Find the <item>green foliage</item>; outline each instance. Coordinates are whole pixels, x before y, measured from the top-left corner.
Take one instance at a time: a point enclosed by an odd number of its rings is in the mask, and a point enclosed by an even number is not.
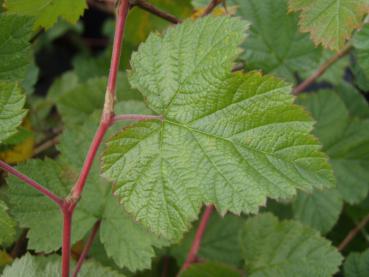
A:
[[[351,253],[346,260],[344,264],[344,267],[345,277],[364,277],[369,275],[369,250],[366,251],[362,253]]]
[[[315,44],[321,44],[325,47],[334,50],[339,50],[344,46],[345,40],[350,38],[353,30],[361,26],[362,17],[368,13],[369,9],[369,2],[366,0],[304,0],[289,0],[290,5],[289,6],[290,11],[301,11],[300,18],[300,27],[303,32],[310,32],[311,37]]]
[[[321,91],[312,95],[302,96],[299,101],[310,111],[317,122],[314,131],[324,146],[324,151],[329,155],[337,180],[337,187],[343,199],[349,203],[353,204],[358,203],[366,197],[369,189],[369,177],[367,169],[369,165],[368,155],[369,153],[369,123],[368,119],[361,119],[351,117],[344,103],[337,94],[332,91]]]
[[[40,277],[61,276],[61,262],[55,257],[48,258],[32,256],[28,253],[20,259],[15,260],[11,266],[6,267],[3,273],[2,277]],[[84,265],[80,272],[77,276],[86,277],[99,277],[103,276],[110,277],[123,277],[125,276],[114,271],[109,268],[103,267],[97,263],[92,261],[87,261]]]
[[[338,251],[333,247],[329,241],[323,238],[314,230],[304,226],[297,222],[293,221],[280,221],[271,214],[262,214],[247,220],[241,233],[241,245],[245,261],[245,269],[250,277],[268,276],[283,277],[295,276],[304,277],[326,277],[331,276],[337,271],[342,259]]]
[[[0,80],[13,81],[18,81],[24,79],[29,66],[32,60],[32,51],[30,43],[28,41],[32,35],[31,30],[33,22],[32,18],[24,16],[12,15],[6,15],[0,14],[0,54],[1,58],[0,69]]]
[[[242,212],[255,213],[268,197],[277,199],[290,197],[295,194],[297,188],[310,191],[315,187],[332,187],[333,176],[324,154],[319,151],[319,144],[309,133],[312,126],[311,120],[301,108],[292,104],[289,85],[272,77],[262,77],[259,73],[235,74],[229,73],[234,58],[239,52],[237,46],[243,39],[244,22],[226,17],[208,17],[193,23],[189,21],[167,32],[163,38],[153,34],[132,58],[131,83],[146,97],[148,107],[165,116],[165,121],[139,123],[112,138],[105,153],[103,168],[106,176],[117,182],[115,192],[121,199],[127,211],[134,214],[136,219],[156,233],[171,239],[180,237],[197,214],[201,203],[214,203],[221,214],[231,211],[238,214]]]
[[[26,112],[23,107],[25,102],[25,97],[22,92],[20,87],[15,83],[0,81],[0,142],[2,142],[16,133],[19,125],[21,124]]]
[[[225,277],[223,276],[232,277],[241,277],[241,274],[237,270],[230,267],[229,266],[218,263],[210,262],[205,262],[207,263],[196,264],[191,266],[185,271],[181,274],[180,273],[180,277]]]
[[[15,223],[13,219],[8,215],[8,208],[4,202],[0,200],[0,245],[7,244],[12,242],[15,236]]]
[[[357,85],[362,89],[366,91],[369,90],[369,76],[368,72],[369,68],[369,45],[368,41],[369,33],[369,25],[366,23],[360,31],[356,33],[354,37],[352,42],[354,49],[354,53],[355,61],[353,64],[353,71],[355,75]]]
[[[300,192],[295,200],[292,205],[295,219],[318,230],[324,234],[330,231],[337,221],[341,212],[343,206],[343,202],[339,193],[334,189],[331,190],[319,191],[314,192],[310,194]]]
[[[36,30],[40,27],[50,28],[52,26],[56,23],[59,17],[61,17],[67,21],[71,23],[75,23],[82,14],[86,6],[86,0],[66,0],[62,1],[52,0],[38,0],[34,1],[22,0],[5,0],[5,6],[9,14],[25,15],[30,16],[35,16],[35,21],[32,27]]]
[[[197,257],[207,260],[218,261],[230,264],[239,265],[241,260],[238,234],[243,224],[243,219],[240,217],[232,215],[227,215],[223,218],[218,215],[213,215],[209,221],[203,239],[202,237],[201,247]],[[190,232],[186,234],[180,244],[174,245],[170,251],[171,255],[175,256],[179,264],[182,264],[185,260],[195,235],[198,224],[193,226]]]

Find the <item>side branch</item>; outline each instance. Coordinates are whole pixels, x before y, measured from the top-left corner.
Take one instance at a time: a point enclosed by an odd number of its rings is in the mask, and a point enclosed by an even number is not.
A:
[[[160,9],[144,0],[130,0],[130,2],[131,6],[135,6],[139,7],[144,10],[148,12],[164,19],[174,24],[177,24],[182,22],[183,21],[179,19],[173,15]]]
[[[202,15],[203,16],[209,15],[217,6],[218,5],[224,1],[225,0],[211,0],[211,1],[207,7],[206,8]]]
[[[181,272],[185,270],[196,260],[197,254],[200,248],[201,241],[205,232],[207,224],[212,214],[214,209],[214,205],[210,205],[206,207],[204,214],[203,214],[199,225],[196,232],[192,245],[185,262],[184,263],[180,271]]]
[[[369,222],[369,215],[368,215],[363,219],[362,219],[356,227],[350,231],[343,241],[340,244],[337,248],[339,251],[343,251],[348,245],[357,235]]]
[[[73,277],[77,277],[78,274],[82,266],[82,265],[86,258],[88,253],[89,252],[91,248],[95,238],[100,226],[101,221],[99,220],[98,220],[93,227],[93,228],[80,256],[74,272],[73,275]]]
[[[163,117],[160,115],[153,115],[135,114],[124,114],[120,115],[114,115],[112,124],[113,123],[120,121],[136,121],[153,120],[163,120]]]
[[[325,73],[328,68],[329,68],[341,58],[348,54],[351,50],[352,49],[352,45],[351,44],[347,44],[343,49],[329,59],[318,68],[318,70],[313,73],[310,77],[305,80],[300,84],[294,88],[293,93],[294,95],[298,95],[300,94],[308,87],[313,83],[321,76]]]
[[[32,187],[47,197],[54,202],[60,207],[62,207],[64,202],[63,199],[62,199],[38,183],[34,180],[20,172],[3,161],[0,160],[0,168],[16,177],[22,181],[26,184]]]

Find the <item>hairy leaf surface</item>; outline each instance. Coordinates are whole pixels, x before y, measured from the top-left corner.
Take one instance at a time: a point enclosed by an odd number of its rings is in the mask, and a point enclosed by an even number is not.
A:
[[[0,81],[0,143],[13,135],[17,132],[17,128],[21,125],[23,119],[26,114],[26,110],[24,110],[25,97],[22,92],[19,86],[15,83]]]
[[[16,81],[24,79],[27,71],[32,61],[32,50],[29,42],[32,32],[31,33],[33,21],[31,17],[12,15],[6,15],[0,14],[0,54],[1,58],[0,69],[0,80]],[[33,4],[33,0],[29,3]]]
[[[230,73],[233,61],[240,52],[237,46],[243,41],[246,23],[236,18],[210,16],[194,22],[188,21],[170,30],[162,37],[152,34],[133,56],[130,83],[146,97],[148,107],[166,118],[162,121],[149,121],[136,124],[113,137],[109,142],[103,158],[104,175],[116,182],[115,193],[121,200],[127,211],[157,234],[171,239],[180,237],[197,215],[202,203],[213,203],[222,215],[229,211],[238,214],[242,212],[255,213],[268,197],[277,199],[292,197],[298,188],[309,191],[316,187],[331,187],[334,181],[330,167],[315,138],[309,134],[312,128],[312,121],[303,109],[293,104],[289,85],[272,77],[263,77],[258,73]]]
[[[339,50],[344,46],[345,40],[350,38],[353,30],[361,26],[363,17],[369,10],[369,0],[289,0],[289,7],[291,11],[301,11],[300,18],[300,27],[303,32],[310,32],[311,37],[316,44],[321,44],[325,47],[334,50]]]
[[[186,270],[178,276],[183,277],[226,277],[224,276],[231,277],[241,277],[241,273],[235,269],[227,265],[219,263],[211,262],[204,262],[206,263],[193,264]]]
[[[329,277],[336,273],[342,260],[342,257],[329,241],[322,237],[314,230],[295,221],[280,221],[274,216],[270,214],[261,214],[253,218],[247,220],[241,233],[241,245],[245,261],[245,268],[249,277],[260,277],[264,276],[285,277],[295,276],[304,277]]]
[[[15,236],[15,223],[13,219],[9,216],[8,212],[8,208],[4,202],[0,200],[0,245],[11,243]]]

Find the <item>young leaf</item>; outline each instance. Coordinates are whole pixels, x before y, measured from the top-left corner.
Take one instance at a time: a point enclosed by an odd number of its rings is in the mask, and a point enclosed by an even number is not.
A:
[[[262,77],[259,73],[231,74],[232,62],[240,51],[237,46],[243,41],[246,23],[236,18],[209,16],[194,22],[188,21],[171,29],[162,37],[152,34],[132,57],[131,83],[146,97],[148,107],[166,117],[162,122],[150,121],[138,123],[118,134],[110,140],[103,158],[103,169],[105,176],[115,181],[115,192],[128,212],[134,214],[135,218],[156,233],[170,239],[178,238],[188,229],[190,222],[196,218],[200,207],[204,203],[213,203],[222,215],[230,211],[237,214],[244,212],[257,212],[259,206],[264,204],[267,197],[278,199],[292,197],[298,188],[309,191],[316,187],[332,187],[334,180],[331,169],[315,138],[309,134],[312,127],[312,121],[302,108],[292,104],[289,85],[272,77]]]
[[[220,263],[210,262],[204,262],[206,263],[194,264],[189,267],[189,268],[179,275],[179,277],[226,277],[224,276],[231,277],[240,277],[242,276],[240,272],[235,269],[228,266]]]
[[[284,277],[296,276],[303,277],[329,277],[336,273],[342,260],[340,253],[333,247],[329,241],[322,237],[314,230],[295,221],[280,221],[274,216],[270,214],[261,214],[247,220],[241,233],[241,245],[245,261],[245,267],[249,277],[255,277],[263,276]]]
[[[360,253],[350,253],[344,264],[344,269],[345,277],[365,277],[369,276],[369,250],[364,251],[366,252]]]
[[[33,20],[32,18],[13,15],[6,15],[0,14],[0,54],[1,58],[0,69],[0,81],[3,80],[15,81],[24,79],[28,68],[32,61],[32,50],[29,42]]]
[[[27,112],[23,109],[25,101],[25,97],[22,92],[19,86],[15,83],[0,81],[0,139],[0,143],[15,134],[23,119]]]
[[[342,101],[337,94],[332,91],[321,91],[313,95],[307,95],[299,97],[299,102],[305,106],[312,114],[317,123],[313,132],[320,138],[326,152],[329,156],[337,179],[337,188],[345,201],[351,204],[359,203],[367,195],[369,188],[369,174],[368,170],[369,164],[369,119],[364,119],[350,118],[349,112]]]
[[[54,259],[57,257],[38,257],[32,256],[28,253],[19,259],[15,260],[11,265],[5,268],[2,277],[41,277],[60,276],[61,268],[61,263],[59,259]],[[110,277],[125,277],[121,274],[90,260],[84,263],[78,276],[83,277],[99,277],[103,276]]]
[[[315,70],[318,67],[321,54],[321,49],[315,48],[307,34],[302,34],[298,29],[298,18],[296,14],[288,14],[287,0],[233,0],[227,3],[230,5],[238,5],[237,14],[251,23],[250,35],[244,44],[245,51],[241,57],[245,62],[247,69],[262,69],[264,73],[273,73],[280,77],[290,81],[295,81],[295,76],[296,72],[303,72]]]
[[[62,0],[64,1],[36,0],[32,1],[26,0],[5,0],[5,5],[9,14],[25,15],[30,16],[34,16],[36,19],[33,26],[34,30],[36,30],[41,27],[45,27],[47,29],[54,25],[60,17],[71,23],[75,23],[83,13],[83,12],[86,7],[86,0]]]
[[[15,223],[13,219],[9,216],[7,211],[8,209],[6,205],[3,201],[0,200],[0,245],[7,244],[12,242],[15,236]]]
[[[317,44],[321,44],[325,47],[334,50],[340,50],[344,45],[346,40],[350,38],[353,30],[361,26],[363,17],[369,10],[369,2],[365,0],[289,0],[289,7],[290,11],[301,11],[300,18],[300,27],[303,32],[310,32],[312,40]]]
[[[330,189],[332,190],[316,191],[311,194],[300,192],[295,200],[292,205],[293,210],[295,219],[318,230],[323,234],[324,234],[330,231],[337,221],[341,212],[343,206],[343,202],[341,196],[335,189]]]
[[[239,231],[243,224],[243,220],[241,217],[232,215],[227,215],[223,218],[216,214],[214,214],[209,221],[207,225],[206,230],[201,242],[201,247],[197,255],[199,259],[218,261],[239,266],[241,260],[239,243],[238,238]],[[182,264],[185,260],[192,243],[194,239],[196,230],[198,225],[195,225],[188,234],[187,233],[179,245],[176,245],[171,248],[170,252],[177,260],[179,264]]]

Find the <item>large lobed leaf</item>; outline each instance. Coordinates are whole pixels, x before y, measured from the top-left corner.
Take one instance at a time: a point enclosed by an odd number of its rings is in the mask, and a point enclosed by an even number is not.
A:
[[[280,221],[274,216],[270,214],[261,214],[253,218],[247,220],[241,233],[241,246],[245,261],[245,267],[249,277],[262,277],[266,276],[281,277],[299,276],[300,277],[329,277],[336,273],[342,260],[342,257],[329,241],[322,237],[314,230],[295,221]]]
[[[308,133],[312,130],[312,121],[303,109],[293,104],[289,85],[272,77],[264,77],[257,73],[230,73],[233,61],[240,52],[238,45],[244,40],[247,23],[236,18],[210,16],[194,22],[188,21],[170,30],[162,37],[153,33],[132,57],[131,84],[145,96],[148,107],[166,117],[162,122],[150,121],[138,123],[114,136],[109,142],[103,158],[103,169],[105,176],[115,181],[115,192],[128,212],[157,234],[171,239],[180,237],[197,215],[202,203],[213,203],[222,215],[229,211],[238,214],[242,212],[257,212],[260,205],[264,204],[267,197],[278,199],[294,196],[297,188],[310,191],[314,188],[331,187],[334,181],[331,169],[316,139]]]
[[[303,32],[310,32],[313,40],[316,44],[321,44],[325,47],[334,50],[339,50],[344,46],[345,40],[350,38],[353,30],[361,26],[363,17],[369,10],[369,0],[289,0],[289,7],[291,11],[301,11],[300,20],[300,27]]]

